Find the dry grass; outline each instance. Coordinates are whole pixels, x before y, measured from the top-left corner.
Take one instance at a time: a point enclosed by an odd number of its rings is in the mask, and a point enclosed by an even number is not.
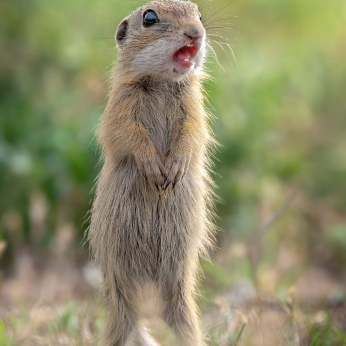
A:
[[[309,209],[305,199],[295,193],[289,193],[287,199],[276,204],[277,208],[270,207],[262,208],[262,223],[246,242],[223,239],[223,245],[212,262],[203,262],[202,266],[206,275],[202,287],[201,305],[203,314],[202,319],[209,346],[337,346],[346,344],[346,320],[345,287],[341,278],[338,280],[330,268],[312,260],[306,261],[307,252],[300,253],[299,233],[287,232],[275,246],[276,256],[270,267],[268,263],[268,251],[265,247],[268,235],[278,233],[276,226],[281,223],[282,228],[292,230],[290,217],[284,222],[286,213],[292,213],[296,209]],[[17,255],[12,277],[0,282],[0,314],[7,327],[8,333],[13,333],[14,341],[6,341],[2,335],[2,343],[7,346],[38,346],[42,345],[69,346],[89,346],[97,344],[97,337],[104,322],[103,310],[98,298],[99,276],[97,270],[88,266],[81,258],[87,258],[85,253],[80,259],[67,243],[47,259],[45,254],[23,248]],[[164,345],[175,344],[173,336],[164,324],[156,321],[148,323],[155,337]]]
[[[229,295],[215,297],[214,303],[210,305],[203,315],[203,323],[209,339],[208,346],[258,346],[262,345],[271,346],[291,346],[344,345],[346,341],[346,335],[341,332],[342,320],[337,318],[332,309],[317,307],[302,307],[295,303],[290,296],[286,303],[261,300],[257,301],[249,301],[236,308],[232,307]],[[36,305],[28,308],[23,305],[14,308],[8,313],[5,322],[9,333],[13,333],[16,341],[8,345],[35,346],[53,345],[58,346],[87,346],[95,345],[99,332],[103,325],[103,309],[97,301],[91,299],[87,301],[71,300],[53,306],[49,304]],[[149,324],[154,336],[164,345],[174,344],[174,339],[166,326],[155,321]]]

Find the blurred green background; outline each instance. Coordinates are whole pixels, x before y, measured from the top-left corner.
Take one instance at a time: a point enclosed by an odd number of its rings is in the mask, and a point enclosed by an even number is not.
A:
[[[219,250],[213,256],[213,265],[208,262],[202,264],[207,277],[203,282],[203,296],[211,299],[217,294],[229,291],[241,281],[264,291],[270,291],[274,286],[280,298],[311,267],[327,276],[326,281],[335,283],[336,290],[326,289],[331,295],[317,297],[342,303],[345,295],[346,241],[346,2],[342,0],[316,1],[289,0],[201,1],[205,17],[229,5],[214,17],[220,19],[219,26],[231,24],[240,28],[221,28],[213,32],[233,46],[236,61],[227,46],[212,43],[221,66],[210,56],[207,67],[213,78],[206,85],[210,101],[210,107],[217,119],[212,126],[221,145],[215,156],[215,178],[222,202],[217,203],[218,224],[221,230],[217,238]],[[94,131],[105,105],[109,73],[117,54],[113,37],[118,23],[142,2],[110,0],[89,1],[1,0],[0,7],[0,247],[2,280],[5,284],[8,276],[16,277],[15,264],[23,249],[44,262],[58,253],[82,267],[88,258],[88,251],[81,249],[80,244],[86,227],[85,216],[91,205],[93,186],[99,170],[99,154],[95,148]],[[320,276],[312,276],[303,300],[311,294],[310,289],[323,281]],[[241,18],[225,20],[223,16],[231,14]]]

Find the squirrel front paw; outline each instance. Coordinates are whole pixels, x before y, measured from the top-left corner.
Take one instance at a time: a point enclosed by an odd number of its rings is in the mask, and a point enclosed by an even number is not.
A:
[[[149,157],[136,156],[135,158],[139,172],[148,182],[153,184],[156,188],[159,193],[162,193],[162,187],[164,183],[164,167],[158,155],[153,155]]]
[[[172,190],[173,190],[178,182],[180,182],[184,175],[188,167],[190,161],[190,157],[179,155],[169,152],[165,155],[169,157],[168,158],[165,167],[164,179],[164,183],[162,189],[165,192],[170,185]]]

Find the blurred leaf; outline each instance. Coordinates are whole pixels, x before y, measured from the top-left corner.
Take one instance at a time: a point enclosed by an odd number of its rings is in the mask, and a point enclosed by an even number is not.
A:
[[[0,319],[0,345],[6,345],[7,336],[6,333],[6,329],[4,324]]]
[[[310,342],[310,346],[316,346],[317,343],[320,337],[320,335],[316,335],[313,339],[311,343]]]
[[[335,327],[334,326],[334,330],[337,335],[343,342],[343,344],[346,344],[346,335],[342,333]]]
[[[3,346],[13,346],[13,335],[11,335],[8,339],[6,332],[6,328],[3,322],[3,321],[0,320],[0,345]]]

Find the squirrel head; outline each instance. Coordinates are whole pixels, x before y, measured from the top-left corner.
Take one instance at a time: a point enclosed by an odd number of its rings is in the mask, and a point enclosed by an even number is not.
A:
[[[202,70],[206,54],[206,34],[197,5],[189,1],[171,0],[157,0],[148,3],[135,11],[121,22],[116,32],[115,37],[119,51],[119,62],[129,75],[141,77],[148,76],[179,81]]]

